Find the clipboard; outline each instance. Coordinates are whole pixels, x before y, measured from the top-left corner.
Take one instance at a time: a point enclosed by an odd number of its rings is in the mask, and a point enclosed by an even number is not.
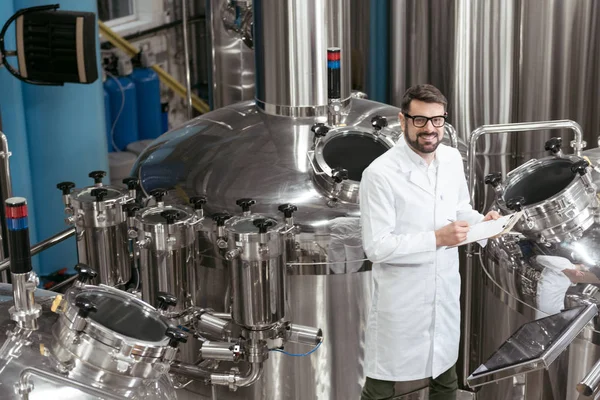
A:
[[[509,233],[523,215],[523,210],[515,213],[503,216],[496,220],[485,221],[471,226],[469,231],[465,240],[453,246],[449,246],[446,248],[452,248],[502,235]]]

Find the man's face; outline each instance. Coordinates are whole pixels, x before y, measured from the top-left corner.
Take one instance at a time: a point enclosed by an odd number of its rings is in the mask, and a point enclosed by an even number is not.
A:
[[[443,122],[440,127],[435,127],[432,120],[428,120],[425,126],[421,127],[415,126],[415,119],[410,117],[440,117],[445,115],[444,106],[438,103],[428,103],[417,100],[412,100],[410,104],[410,109],[406,114],[400,113],[399,116],[400,122],[405,134],[405,139],[409,146],[414,149],[417,153],[424,154],[434,153],[442,139],[444,132]],[[436,125],[440,125],[441,120],[439,118]],[[417,118],[417,126],[420,119]]]

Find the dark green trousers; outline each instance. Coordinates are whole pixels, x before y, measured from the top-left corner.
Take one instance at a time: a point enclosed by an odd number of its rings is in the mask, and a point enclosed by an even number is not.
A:
[[[456,400],[456,394],[458,386],[456,367],[455,365],[435,379],[430,379],[429,388],[429,400]],[[384,400],[391,399],[395,396],[394,387],[396,382],[380,380],[374,379],[367,377],[361,396],[361,400]]]

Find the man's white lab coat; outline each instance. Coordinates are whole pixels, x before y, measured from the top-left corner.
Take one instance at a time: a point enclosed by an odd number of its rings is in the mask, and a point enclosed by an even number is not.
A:
[[[460,281],[458,252],[456,248],[437,247],[434,231],[456,220],[465,220],[472,224],[482,221],[484,217],[471,208],[461,156],[456,149],[440,144],[436,151],[437,167],[437,184],[432,188],[427,175],[411,157],[415,155],[402,136],[395,146],[377,159],[364,171],[360,188],[361,221],[365,253],[373,263],[373,300],[366,330],[365,372],[368,377],[392,381],[406,381],[438,376],[454,365],[458,357],[460,330]]]

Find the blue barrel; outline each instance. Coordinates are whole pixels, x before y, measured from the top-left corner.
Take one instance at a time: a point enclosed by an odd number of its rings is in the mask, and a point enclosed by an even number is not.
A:
[[[140,140],[149,139],[154,139],[158,137],[162,134],[162,124],[160,94],[160,85],[158,76],[152,69],[146,68],[136,68],[130,76],[136,86],[137,96],[138,126]]]
[[[111,134],[112,122],[110,106],[110,97],[105,88],[104,91],[104,104],[105,114],[106,132],[108,151],[113,152],[115,151],[111,140]]]
[[[112,130],[112,139],[119,151],[124,151],[128,144],[139,140],[136,87],[133,81],[128,77],[115,77],[109,76],[107,80],[104,84],[104,88],[108,92],[110,100],[111,126]],[[108,142],[111,143],[111,137]]]

